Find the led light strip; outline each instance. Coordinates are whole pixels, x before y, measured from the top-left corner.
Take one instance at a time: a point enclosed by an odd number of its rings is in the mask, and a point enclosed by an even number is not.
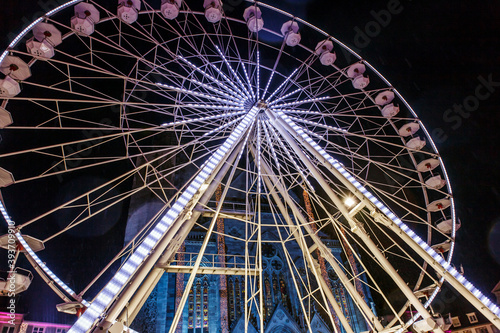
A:
[[[298,100],[293,102],[277,105],[276,104],[276,108],[278,108],[290,106],[295,106],[299,104],[311,103],[320,101],[325,100],[330,98],[330,96],[323,96],[325,97],[311,98],[313,99]],[[269,106],[273,106],[276,102],[277,101],[274,101],[270,103]],[[275,110],[275,106],[271,109]]]
[[[500,316],[500,308],[492,302],[453,267],[439,254],[417,235],[404,223],[381,202],[374,196],[363,186],[342,166],[340,162],[335,159],[330,155],[305,133],[303,129],[292,121],[287,115],[280,111],[275,113],[288,124],[292,129],[327,161],[336,169],[353,185],[368,199],[424,250],[449,273],[455,278],[468,290],[483,304],[497,316]]]
[[[88,331],[102,314],[109,306],[124,286],[136,272],[138,268],[158,243],[162,237],[173,223],[181,214],[191,200],[221,161],[239,141],[244,133],[253,122],[259,110],[254,106],[228,138],[208,160],[195,178],[175,203],[166,213],[159,222],[124,264],[96,297],[90,306],[80,318],[75,323],[68,333],[82,333]]]
[[[157,86],[170,89],[175,91],[193,95],[195,96],[202,97],[213,100],[229,104],[235,106],[243,106],[243,103],[241,102],[232,101],[228,100],[218,97],[207,94],[194,91],[165,84],[161,83],[156,83]]]
[[[267,102],[278,93],[281,89],[293,76],[299,69],[299,67],[298,67],[283,81],[280,85],[266,100],[266,102]]]
[[[251,95],[245,87],[245,86],[241,80],[240,80],[239,76],[227,60],[225,56],[217,45],[215,45],[216,48],[219,54],[222,58],[224,62],[230,70],[231,72],[235,77],[237,81],[240,85],[242,89],[244,89],[245,94],[249,97],[251,97]]]
[[[71,295],[74,299],[79,300],[80,298],[75,292],[54,274],[40,259],[25,240],[20,232],[16,232],[15,235],[18,240],[26,251],[33,259],[42,270],[60,287],[69,295]],[[8,214],[3,202],[0,201],[0,211],[8,225],[15,225],[15,223]],[[84,300],[81,300],[81,302],[84,306],[88,306],[91,304]]]
[[[22,38],[35,26],[39,23],[43,21],[45,17],[48,17],[57,12],[67,7],[82,1],[83,0],[73,0],[59,6],[48,12],[42,17],[39,18],[34,21],[24,29],[23,29],[21,33],[14,38],[14,40],[9,44],[9,48],[13,48],[19,41]],[[4,58],[8,55],[9,51],[10,50],[5,50],[0,57],[0,63],[2,62]]]
[[[268,144],[268,145],[270,148],[271,152],[276,164],[277,169],[279,170],[280,168],[280,164],[275,151],[274,146],[272,143],[266,123],[263,122],[263,127]]]
[[[284,152],[288,154],[288,156],[292,162],[292,163],[302,178],[303,180],[311,190],[312,192],[316,192],[314,188],[302,171],[302,168],[300,168],[290,152],[289,151],[285,146],[283,142],[278,135],[274,129],[269,123],[269,120],[266,120],[266,123],[273,134],[273,135],[279,143]]]
[[[167,123],[162,124],[161,126],[164,127],[168,127],[178,125],[185,124],[202,121],[211,120],[221,118],[225,118],[238,115],[241,115],[247,112],[243,111],[240,111],[238,112],[231,112],[212,116],[202,117],[197,118],[178,121]]]
[[[260,53],[261,52],[257,51],[257,82],[256,87],[257,99],[258,101],[260,99],[259,95],[260,97]]]
[[[190,66],[196,71],[201,73],[204,77],[208,78],[219,86],[223,88],[231,94],[239,99],[244,99],[246,98],[241,92],[241,94],[231,89],[222,82],[220,81],[210,74],[209,74],[192,63],[181,55],[177,55],[177,57]],[[221,72],[224,78],[225,76],[219,69],[215,68],[217,72],[221,74]]]

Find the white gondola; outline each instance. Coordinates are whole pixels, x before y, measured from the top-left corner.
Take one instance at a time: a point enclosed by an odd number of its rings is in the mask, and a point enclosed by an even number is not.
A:
[[[385,107],[381,110],[382,116],[389,119],[393,117],[399,113],[399,107],[394,105],[395,104],[390,103],[390,104],[385,105]]]
[[[451,314],[448,314],[443,317],[442,315],[438,313],[434,317],[434,319],[440,328],[444,331],[445,331],[449,330],[452,325]]]
[[[354,88],[357,89],[363,89],[367,87],[369,85],[370,81],[368,77],[365,77],[361,75],[353,79],[352,83]]]
[[[31,76],[31,72],[30,68],[27,63],[20,58],[15,56],[6,56],[0,65],[0,71],[4,74],[9,76],[16,80],[25,80]]]
[[[427,210],[430,212],[437,212],[443,210],[447,208],[451,205],[451,200],[447,198],[442,199],[436,200],[427,205]]]
[[[434,158],[430,158],[422,161],[417,165],[417,171],[422,172],[426,172],[434,170],[434,169],[440,165],[440,163],[438,159]]]
[[[263,28],[264,24],[264,22],[262,18],[262,14],[260,8],[254,5],[249,7],[245,9],[243,16],[245,20],[250,31],[255,33],[259,31]]]
[[[14,178],[12,173],[2,168],[0,168],[0,187],[6,187],[14,183]]]
[[[321,64],[325,66],[331,66],[336,60],[336,56],[335,52],[332,52],[333,48],[333,43],[329,40],[325,40],[318,43],[315,50],[315,54],[319,55]]]
[[[298,45],[300,43],[301,39],[301,35],[299,32],[299,27],[297,22],[291,20],[286,22],[282,25],[281,32],[283,35],[285,39],[285,43],[289,46],[293,47]]]
[[[378,94],[375,98],[375,103],[380,106],[383,106],[388,104],[391,103],[395,96],[394,92],[387,90],[389,91],[384,91]]]
[[[74,6],[75,11],[75,15],[71,19],[71,27],[80,34],[85,36],[91,35],[94,31],[96,22],[99,22],[100,18],[100,14],[93,4],[82,2]]]
[[[14,79],[8,75],[5,78],[0,80],[0,97],[13,97],[17,95],[21,92],[21,88],[18,82]]]
[[[414,150],[420,150],[426,145],[426,141],[420,138],[419,136],[408,141],[405,145],[407,147]]]
[[[26,43],[27,51],[34,56],[40,58],[50,59],[51,58],[55,55],[55,50],[54,46],[49,43],[50,42],[44,41],[40,42],[35,40],[35,38],[30,38]]]
[[[76,315],[84,309],[84,306],[79,302],[74,301],[72,302],[61,303],[56,305],[56,309],[60,312],[70,314]]]
[[[30,271],[20,268],[16,268],[12,274],[9,274],[5,280],[0,281],[0,291],[1,295],[8,295],[13,292],[14,294],[18,294],[27,290],[31,284],[33,279],[33,275]]]
[[[398,131],[400,136],[405,137],[413,135],[420,129],[420,125],[417,123],[408,123],[404,125]]]
[[[422,319],[418,321],[413,324],[413,328],[417,333],[421,333],[428,332],[434,330],[437,326],[436,322],[431,318],[426,318],[428,319]]]
[[[118,7],[117,14],[121,21],[130,24],[134,23],[138,18],[138,11],[139,13],[141,7],[141,3],[140,0],[119,0],[118,3],[119,3]]]
[[[2,129],[12,124],[13,122],[12,116],[11,113],[3,108],[0,107],[0,129]]]
[[[52,46],[57,46],[62,43],[62,35],[60,31],[52,24],[44,22],[39,22],[33,29],[33,34],[35,39],[40,42],[45,41],[49,42]]]
[[[436,252],[440,253],[444,253],[449,251],[451,247],[451,243],[448,239],[447,241],[437,244],[431,246]]]
[[[350,78],[355,78],[364,74],[366,70],[366,66],[362,63],[357,63],[350,66],[347,71],[347,76]]]
[[[172,20],[178,17],[179,11],[182,4],[182,0],[162,0],[162,2],[160,10],[163,15],[166,19]]]
[[[208,22],[213,23],[219,22],[222,18],[223,14],[222,4],[220,0],[205,0],[204,3],[205,12],[205,16]]]
[[[437,175],[430,178],[425,181],[426,186],[431,189],[439,189],[443,188],[446,184],[446,182],[445,180],[441,178],[441,175]]]
[[[55,54],[55,46],[56,46],[62,43],[62,36],[60,31],[52,24],[40,22],[33,29],[33,37],[26,42],[26,46],[29,53],[36,57],[48,59],[53,57]]]
[[[437,222],[436,227],[437,229],[446,234],[451,234],[453,226],[453,221],[450,217],[450,219],[447,219],[440,221]],[[455,222],[455,231],[457,231],[460,229],[461,225],[460,220],[458,220],[456,224]]]

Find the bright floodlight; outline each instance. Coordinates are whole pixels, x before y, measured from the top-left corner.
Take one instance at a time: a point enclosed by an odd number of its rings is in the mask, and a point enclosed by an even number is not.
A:
[[[356,201],[351,197],[347,197],[344,202],[345,206],[349,208],[355,205]]]

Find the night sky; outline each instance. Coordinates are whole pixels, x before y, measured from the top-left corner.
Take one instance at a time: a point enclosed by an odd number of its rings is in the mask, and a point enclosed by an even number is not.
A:
[[[453,262],[457,267],[463,266],[466,277],[488,295],[500,278],[500,156],[499,152],[500,102],[500,2],[496,0],[470,1],[438,1],[426,2],[406,0],[363,1],[301,0],[276,0],[267,2],[296,15],[317,26],[351,47],[383,74],[406,99],[420,117],[432,135],[445,162],[452,184],[458,216],[462,222],[462,228],[458,231],[456,252]],[[37,17],[43,9],[51,10],[58,1],[54,0],[23,0],[21,6],[20,1],[2,0],[2,9],[0,13],[0,48],[4,49],[12,37],[20,31],[23,26]],[[231,0],[226,3],[239,4],[242,0]]]

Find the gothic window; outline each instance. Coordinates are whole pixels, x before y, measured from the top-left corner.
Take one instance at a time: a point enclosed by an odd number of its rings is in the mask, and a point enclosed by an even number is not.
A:
[[[276,248],[271,244],[263,244],[262,247],[262,252],[265,257],[270,258],[274,257],[276,254]]]
[[[208,289],[208,281],[206,277],[205,277],[203,285],[203,328],[209,329],[208,328],[208,302],[209,298]]]
[[[277,271],[280,271],[282,269],[283,265],[278,259],[273,259],[271,263],[272,268]]]
[[[201,302],[201,283],[199,279],[196,283],[196,328],[201,328],[202,324],[201,315],[202,311],[201,310],[202,307]]]
[[[189,329],[193,329],[194,325],[193,324],[194,304],[194,296],[193,289],[191,289],[189,293],[188,312],[188,327]]]
[[[279,293],[280,295],[279,291],[278,280],[276,274],[273,273],[272,282],[273,286],[274,302],[276,305],[279,301]]]

